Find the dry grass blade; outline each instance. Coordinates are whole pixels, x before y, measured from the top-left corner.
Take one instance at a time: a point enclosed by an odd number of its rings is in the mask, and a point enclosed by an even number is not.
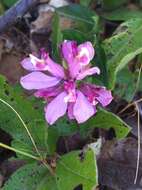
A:
[[[137,103],[135,104],[136,106],[138,117],[138,145],[137,158],[136,174],[135,175],[134,184],[136,184],[138,176],[139,169],[140,159],[140,152],[141,144],[140,131],[140,116],[138,104]]]

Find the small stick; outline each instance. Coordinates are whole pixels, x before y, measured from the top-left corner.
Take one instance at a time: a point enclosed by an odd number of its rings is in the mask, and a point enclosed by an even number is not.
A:
[[[16,4],[9,9],[1,16],[0,17],[0,34],[1,34],[13,24],[16,22],[17,18],[21,17],[32,7],[36,5],[39,1],[40,0],[19,0]]]
[[[140,117],[139,108],[136,102],[137,113],[138,115],[138,144],[137,157],[137,161],[136,172],[134,182],[134,184],[136,184],[138,176],[139,171],[140,157],[141,142],[140,131]]]
[[[138,103],[142,102],[142,98],[139,99],[129,104],[119,112],[117,114],[119,115],[123,113],[125,111],[132,106],[135,106],[136,103]]]

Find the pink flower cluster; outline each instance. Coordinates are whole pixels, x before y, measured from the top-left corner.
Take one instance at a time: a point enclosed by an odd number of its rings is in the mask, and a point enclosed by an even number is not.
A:
[[[95,53],[92,45],[89,41],[79,45],[74,41],[69,41],[65,40],[61,45],[61,51],[63,59],[63,67],[55,62],[49,57],[48,53],[43,50],[41,52],[40,59],[32,54],[29,55],[29,57],[24,59],[21,64],[26,69],[32,72],[21,78],[20,82],[23,87],[28,90],[36,90],[34,94],[36,97],[43,98],[48,102],[45,108],[45,116],[48,123],[52,125],[61,117],[67,112],[69,119],[76,119],[78,123],[82,123],[86,121],[97,112],[96,105],[99,103],[104,107],[108,105],[112,101],[112,97],[111,92],[104,87],[97,86],[93,84],[85,83],[83,80],[85,77],[96,74],[100,74],[100,71],[98,67],[91,67],[90,62],[93,58]]]

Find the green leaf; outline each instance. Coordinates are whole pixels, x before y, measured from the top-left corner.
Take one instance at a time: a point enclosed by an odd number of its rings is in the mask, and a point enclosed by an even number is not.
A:
[[[58,60],[56,61],[60,61],[59,46],[62,41],[62,35],[60,27],[60,20],[59,16],[55,11],[54,17],[53,15],[52,28],[52,42],[53,56]]]
[[[83,185],[83,190],[87,190],[95,188],[97,184],[97,180],[98,176],[97,175],[96,158],[94,153],[91,149],[87,149],[83,154],[79,151],[74,151],[64,155],[57,160],[57,165],[55,170],[55,174],[54,176],[50,174],[47,170],[47,168],[42,165],[34,163],[35,164],[28,164],[24,166],[19,169],[11,176],[2,189],[3,190],[22,190],[20,189],[27,190],[46,190],[50,189],[55,190],[60,190],[58,189],[64,190],[69,189],[67,190],[72,190],[79,185]],[[83,155],[82,157],[80,156]]]
[[[81,185],[83,186],[83,190],[90,190],[96,187],[97,185],[97,178],[98,178],[97,174],[96,159],[94,153],[91,149],[88,149],[84,154],[83,158],[80,157],[80,151],[74,151],[67,154],[61,157],[58,162],[57,165],[56,172],[55,170],[56,175],[55,180],[51,175],[50,177],[48,176],[43,179],[36,190],[49,190],[47,189],[57,190],[61,189],[62,190],[72,190],[79,185]]]
[[[80,4],[83,6],[84,6],[88,7],[92,0],[80,0]]]
[[[35,190],[37,186],[45,175],[45,174],[47,171],[48,170],[41,165],[37,164],[33,163],[35,164],[28,164],[22,167],[15,172],[8,180],[5,184],[2,190]]]
[[[45,123],[40,121],[41,122],[37,121],[32,121],[34,122],[31,122],[29,126],[29,130],[34,140],[39,151],[42,155],[45,158],[47,154],[48,151],[49,153],[48,140],[48,129],[45,125]],[[20,140],[16,140],[18,139],[16,137],[13,141],[12,139],[12,147],[17,148],[15,149],[21,150],[25,152],[27,152],[31,154],[35,153],[35,151],[31,142],[32,141],[28,142],[26,137],[24,141]],[[24,159],[26,158],[19,154],[17,154],[20,159],[24,158]],[[28,135],[26,134],[25,134],[26,136]],[[27,157],[26,159],[28,159]]]
[[[45,176],[44,177],[39,184],[36,189],[37,190],[51,190],[49,189],[54,190],[59,190],[59,188],[56,182],[56,179],[52,176],[49,174]]]
[[[104,86],[108,86],[108,79],[107,72],[106,59],[105,55],[104,50],[101,45],[101,41],[98,40],[96,36],[95,45],[95,53],[96,51],[95,60],[96,65],[100,68],[101,72],[102,73],[98,76],[92,77],[92,82],[96,84],[99,83],[95,80],[99,80],[100,83],[100,81],[102,82]]]
[[[78,30],[72,29],[65,29],[67,30],[63,30],[62,33],[63,33],[63,37],[64,39],[73,40],[77,41],[79,44],[85,42],[83,41],[87,41],[88,40],[88,36],[87,36],[82,32]]]
[[[26,96],[25,98],[18,92],[16,92],[16,89],[14,89],[8,85],[4,77],[0,76],[0,98],[5,101],[16,110],[21,117],[25,123],[33,138],[41,154],[45,154],[45,153],[47,149],[47,134],[48,136],[47,129],[47,125],[42,114],[41,113],[38,109],[36,109],[34,103],[33,105],[31,100],[30,102]],[[18,141],[18,149],[20,146],[20,141],[21,143],[21,149],[23,149],[24,143],[27,148],[27,152],[33,150],[34,155],[35,154],[36,154],[32,144],[31,140],[28,135],[26,130],[21,122],[15,113],[8,107],[0,101],[0,128],[2,129],[11,135],[15,141]]]
[[[11,145],[11,147],[17,149],[15,150],[20,150],[21,151],[29,154],[35,156],[36,155],[33,150],[33,147],[27,143],[27,144],[24,142],[16,140],[12,140]],[[31,158],[27,156],[22,155],[24,154],[16,153],[18,159],[29,161],[31,161]]]
[[[131,72],[126,68],[124,69],[119,72],[118,73],[116,81],[116,85],[117,84],[114,90],[114,94],[129,102],[132,101],[133,98],[136,92],[136,86],[138,74],[137,72],[136,74]]]
[[[109,38],[104,41],[103,46],[105,51],[107,62],[108,71],[109,81],[109,88],[114,88],[116,77],[117,72],[126,66],[134,57],[142,52],[142,40],[141,36],[142,30],[142,19],[132,19],[130,20],[120,25],[120,26],[116,31],[113,36]]]
[[[15,4],[18,0],[2,0],[3,4],[8,7],[10,7]]]
[[[61,15],[67,17],[76,21],[76,20],[85,22],[89,24],[94,25],[94,21],[93,17],[96,16],[98,16],[93,11],[83,6],[75,4],[70,4],[72,5],[69,5],[62,7],[56,9],[57,12]]]
[[[53,155],[56,151],[56,147],[59,136],[58,130],[56,128],[52,128],[52,126],[48,128],[48,137],[47,141],[48,145],[48,151],[49,155]]]
[[[93,11],[86,7],[80,5],[74,4],[70,4],[72,5],[61,7],[62,8],[57,8],[56,10],[59,14],[60,15],[66,17],[70,19],[75,20],[75,22],[79,22],[79,30],[85,31],[89,33],[89,32],[93,30],[93,31],[97,31],[98,29],[98,19],[99,19],[97,14]]]
[[[58,186],[63,190],[67,190],[65,189],[71,190],[75,188],[77,186],[81,184],[82,184],[83,188],[83,190],[87,190],[95,188],[97,184],[97,177],[96,159],[93,151],[92,150],[88,150],[85,154],[83,159],[79,155],[79,151],[76,151],[69,153],[61,158],[58,164],[56,172],[58,177]]]
[[[1,16],[4,12],[4,8],[2,3],[0,1],[0,14]]]
[[[75,134],[77,132],[79,132],[79,129],[76,122],[75,121],[71,121],[66,118],[68,117],[62,117],[64,118],[60,118],[55,124],[48,128],[48,141],[47,139],[48,146],[48,152],[49,150],[50,154],[53,154],[55,152],[56,148],[56,144],[59,137],[63,136],[67,136]]]
[[[66,136],[71,135],[75,133],[79,130],[76,121],[73,121],[69,120],[65,117],[62,118],[60,118],[54,125],[53,124],[51,128],[49,128],[49,130],[56,129],[58,132],[59,136]]]
[[[48,141],[47,139],[48,147],[48,151],[51,155],[52,154],[56,151],[56,145],[59,138],[59,137],[63,136],[67,136],[72,135],[80,131],[79,130],[79,129],[76,122],[75,121],[71,121],[66,118],[68,117],[62,117],[64,118],[60,118],[55,124],[48,128]]]
[[[102,0],[102,4],[104,9],[108,9],[108,10],[117,8],[124,4],[125,3],[129,1],[127,0],[118,0],[120,1],[116,0]]]
[[[138,91],[142,91],[142,84],[141,86],[142,82],[142,74],[141,72],[140,79],[138,89]]]
[[[114,90],[114,94],[120,98],[124,99],[129,102],[131,102],[136,94],[137,92],[142,91],[142,76],[141,69],[142,59],[142,55],[141,53],[138,57],[136,62],[134,62],[135,64],[135,70],[132,72],[129,67],[123,69],[119,72],[118,72],[116,80],[116,86]]]
[[[142,12],[139,10],[131,10],[127,8],[121,8],[114,11],[108,12],[103,12],[101,16],[105,18],[106,19],[113,21],[126,21],[133,18],[142,18]]]
[[[95,128],[112,129],[110,128],[114,129],[116,136],[117,139],[121,139],[127,136],[130,130],[130,127],[123,121],[117,116],[116,115],[101,108],[100,108],[95,116],[88,120],[89,121],[85,123],[80,125],[80,131],[83,136],[86,136],[88,132],[89,133]]]

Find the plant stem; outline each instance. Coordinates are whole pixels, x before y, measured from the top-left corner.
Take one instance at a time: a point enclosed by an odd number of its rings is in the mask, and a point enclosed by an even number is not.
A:
[[[40,161],[40,158],[32,155],[28,153],[18,150],[5,144],[1,143],[0,142],[0,147],[13,151],[22,155],[27,156],[27,157],[32,158],[36,160]]]
[[[36,151],[39,156],[39,158],[24,152],[13,148],[7,145],[1,143],[0,146],[3,146],[1,147],[6,148],[13,151],[24,155],[32,158],[38,160],[40,160],[44,165],[50,172],[52,174],[54,174],[52,169],[49,164],[45,162],[37,147],[33,138],[29,130],[28,129],[28,128],[23,120],[17,111],[8,103],[4,100],[0,98],[0,101],[8,107],[11,108],[11,109],[17,116],[23,125],[27,132]]]
[[[134,182],[134,184],[136,184],[138,176],[139,171],[140,157],[141,142],[140,129],[140,114],[138,105],[136,104],[137,111],[138,117],[138,144],[137,157],[137,161],[136,172]]]

